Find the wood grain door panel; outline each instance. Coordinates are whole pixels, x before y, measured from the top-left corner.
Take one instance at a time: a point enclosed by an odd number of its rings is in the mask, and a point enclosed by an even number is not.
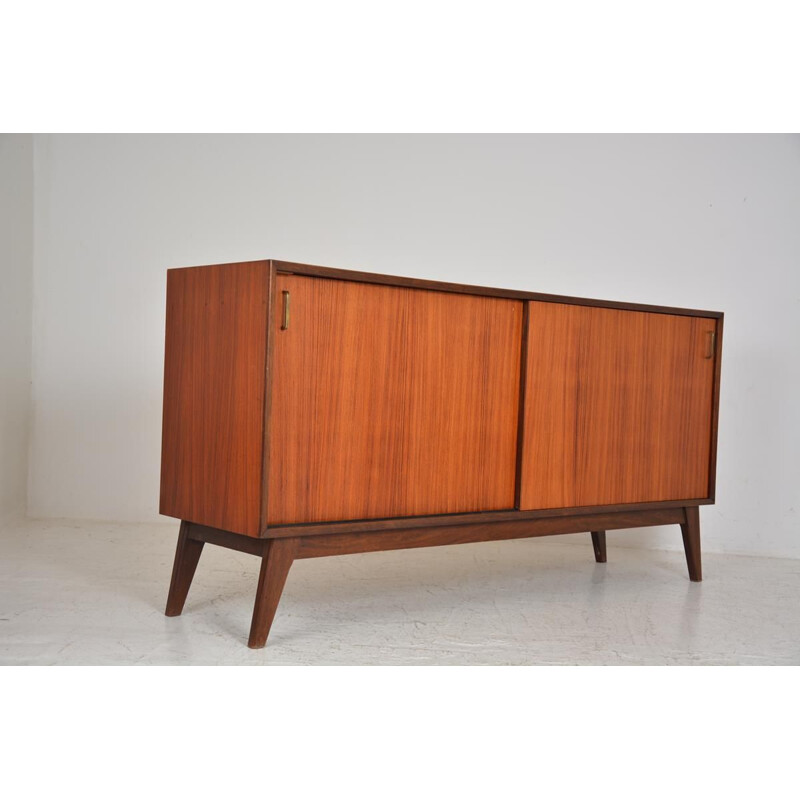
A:
[[[276,306],[280,309],[283,293],[289,291],[289,328],[282,331],[280,314],[271,322],[274,341],[269,447],[268,525],[509,509],[514,507],[522,324],[521,301],[375,285],[365,283],[280,274],[276,283]]]
[[[529,306],[520,498],[520,508],[526,510],[703,498],[708,497],[714,370],[714,357],[709,358],[716,319],[532,301]]]

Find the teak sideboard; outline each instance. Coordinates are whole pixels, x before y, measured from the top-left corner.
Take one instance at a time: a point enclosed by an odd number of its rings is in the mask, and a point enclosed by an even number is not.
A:
[[[671,524],[681,525],[690,580],[702,580],[698,506],[714,502],[723,313],[594,300],[444,283],[265,260],[168,270],[160,512],[181,520],[166,614],[180,615],[205,542],[261,556],[262,561],[248,646],[264,647],[291,564],[298,558],[590,531],[597,562],[606,562],[605,530]]]

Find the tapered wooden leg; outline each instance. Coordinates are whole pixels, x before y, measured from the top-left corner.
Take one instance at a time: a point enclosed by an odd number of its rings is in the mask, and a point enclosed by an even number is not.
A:
[[[288,573],[294,559],[296,544],[294,538],[270,539],[263,555],[248,646],[254,649],[261,648],[265,646]]]
[[[698,582],[702,581],[702,573],[700,539],[699,508],[696,506],[685,508],[686,518],[686,523],[681,524],[682,535],[690,580]]]
[[[591,534],[592,541],[596,562],[601,563],[606,563],[607,559],[606,550],[606,535],[605,531],[592,531]]]
[[[165,613],[168,616],[177,616],[181,614],[205,542],[189,539],[190,523],[183,521],[181,523],[169,591]]]

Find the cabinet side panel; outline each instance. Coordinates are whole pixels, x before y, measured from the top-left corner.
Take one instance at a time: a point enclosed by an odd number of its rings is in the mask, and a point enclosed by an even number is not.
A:
[[[274,350],[269,472],[269,521],[270,525],[511,509],[514,504],[517,440],[522,304],[518,301],[373,285],[355,282],[278,274],[276,281],[276,307],[285,291],[290,293],[291,316],[288,329],[280,330],[281,319],[271,321]]]
[[[268,261],[168,270],[160,513],[249,536],[260,536],[260,510],[263,466],[262,457],[266,371],[266,345],[269,290],[269,265]]]
[[[534,302],[530,306],[520,507],[525,510],[708,498],[709,473],[715,362],[713,341],[716,319]]]

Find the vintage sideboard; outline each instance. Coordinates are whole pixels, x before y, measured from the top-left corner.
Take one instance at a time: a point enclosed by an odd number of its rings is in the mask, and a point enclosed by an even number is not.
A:
[[[168,270],[160,512],[181,520],[166,614],[180,615],[205,542],[262,557],[249,646],[264,647],[291,564],[299,558],[590,531],[597,562],[606,561],[605,530],[679,523],[691,580],[702,580],[698,506],[714,502],[723,313],[585,299],[444,283],[265,260]]]

